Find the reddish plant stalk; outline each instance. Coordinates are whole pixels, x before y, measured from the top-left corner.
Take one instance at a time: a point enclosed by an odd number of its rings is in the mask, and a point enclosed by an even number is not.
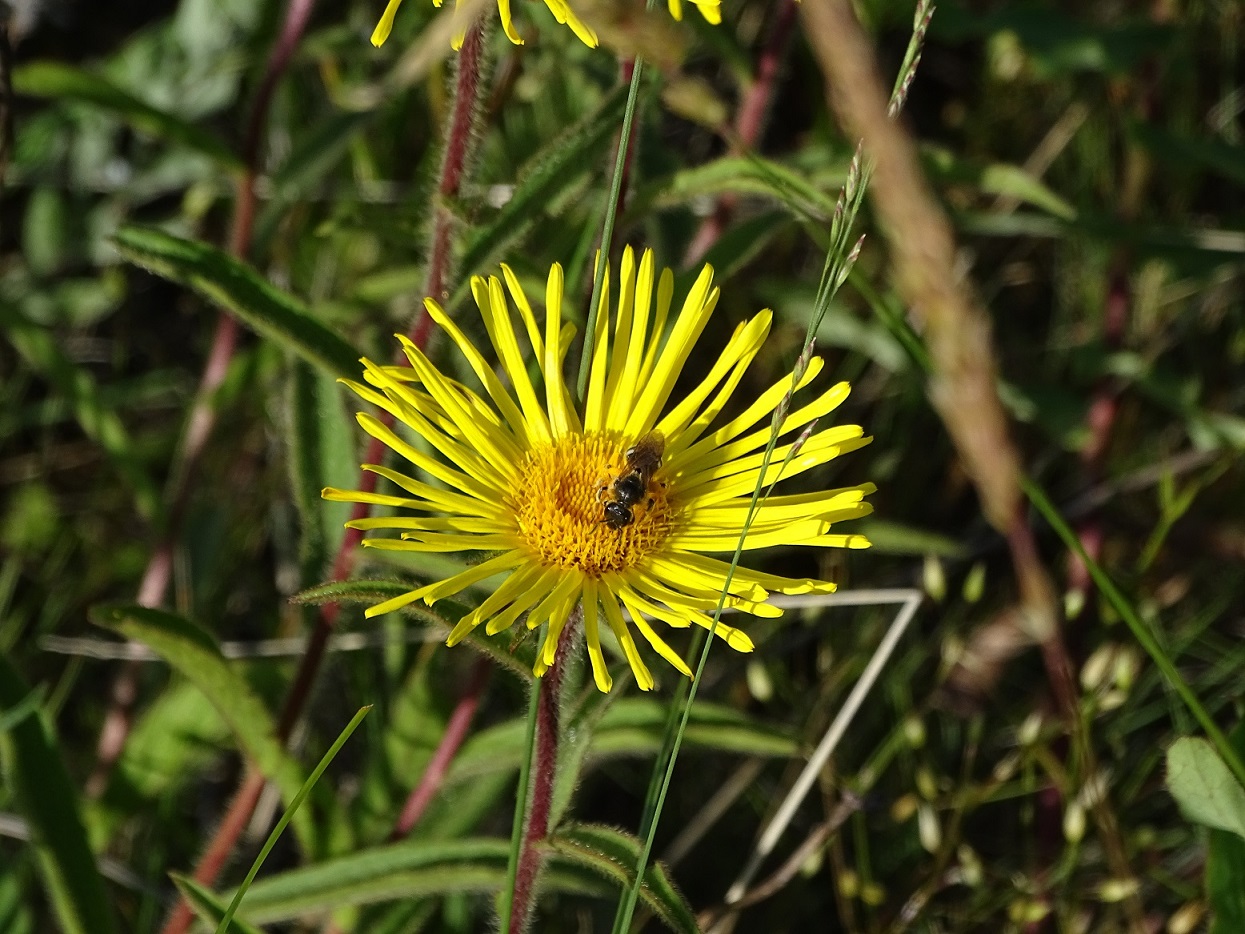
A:
[[[391,841],[401,839],[411,832],[441,787],[450,765],[469,732],[471,724],[481,702],[493,668],[491,661],[482,655],[473,665],[468,683],[449,720],[443,735],[417,786],[408,797],[390,836]]]
[[[503,934],[519,934],[530,929],[535,903],[536,884],[544,856],[541,844],[548,837],[550,812],[557,773],[558,748],[560,737],[560,704],[566,661],[572,646],[577,643],[579,629],[576,618],[567,624],[560,638],[553,665],[536,683],[533,689],[538,692],[534,741],[530,771],[530,790],[510,909],[509,930]]]
[[[776,82],[793,32],[797,14],[795,0],[781,0],[772,16],[774,22],[769,36],[758,57],[754,81],[742,96],[736,113],[730,150],[734,155],[753,148],[760,140],[774,95]],[[713,211],[702,223],[685,253],[684,266],[692,266],[698,263],[723,234],[733,217],[738,205],[738,197],[726,193],[717,199]]]
[[[440,181],[430,249],[428,281],[425,293],[440,298],[450,277],[454,216],[443,203],[458,196],[475,146],[474,123],[481,104],[485,45],[483,21],[479,21],[468,30],[460,55]],[[340,605],[333,601],[322,606],[282,709],[278,724],[279,739],[287,740],[309,699],[340,611]],[[194,872],[195,880],[206,886],[214,883],[258,802],[258,796],[239,793],[235,797]],[[348,528],[344,532],[333,566],[332,581],[348,579],[362,531]],[[162,934],[184,934],[192,918],[188,906],[182,899]],[[423,350],[431,334],[430,318],[422,307],[411,328],[412,340]],[[366,455],[368,464],[382,461],[386,446],[372,438]],[[376,486],[376,473],[361,470],[358,488],[369,493]],[[351,519],[367,517],[368,505],[356,503]],[[392,417],[383,412],[387,424],[392,424]]]
[[[1086,423],[1090,436],[1080,455],[1086,486],[1100,481],[1106,454],[1119,405],[1118,388],[1115,379],[1103,378],[1096,387],[1086,415]],[[1122,347],[1131,309],[1132,299],[1124,259],[1118,257],[1113,265],[1105,304],[1102,335],[1105,348],[1112,353]],[[1087,554],[1096,561],[1099,557],[1105,535],[1100,517],[1092,515],[1077,523],[1076,529],[1079,539]],[[1084,597],[1090,592],[1092,583],[1086,566],[1077,553],[1069,553],[1067,560],[1068,588]]]
[[[143,607],[157,608],[164,605],[171,577],[174,551],[189,500],[191,480],[216,423],[216,394],[224,381],[236,349],[239,327],[233,316],[223,311],[218,318],[208,357],[182,435],[171,485],[166,497],[169,504],[163,528],[143,574],[136,600]],[[242,155],[244,169],[238,180],[228,245],[231,254],[243,260],[250,251],[256,200],[255,182],[258,171],[263,132],[273,92],[284,73],[310,18],[315,0],[290,0],[279,35],[272,49],[248,119]],[[86,783],[85,792],[94,798],[104,791],[110,771],[123,750],[131,728],[133,707],[137,696],[138,662],[127,662],[117,676],[112,687],[110,704],[97,745],[96,764]]]

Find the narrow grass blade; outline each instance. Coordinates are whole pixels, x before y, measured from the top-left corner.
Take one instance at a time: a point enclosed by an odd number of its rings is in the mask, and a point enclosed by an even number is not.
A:
[[[1174,662],[1168,655],[1100,565],[1086,552],[1079,539],[1041,489],[1029,477],[1021,475],[1021,486],[1030,500],[1051,526],[1068,548],[1079,556],[1099,590],[1129,627],[1133,635],[1206,733],[1209,739],[1238,782],[1245,788],[1245,763],[1233,748],[1193,691],[1181,676]]]
[[[259,870],[279,838],[314,786],[347,740],[372,707],[368,705],[359,709],[325,754],[280,818],[235,894],[218,927],[216,934],[226,934],[230,929],[230,922]]]

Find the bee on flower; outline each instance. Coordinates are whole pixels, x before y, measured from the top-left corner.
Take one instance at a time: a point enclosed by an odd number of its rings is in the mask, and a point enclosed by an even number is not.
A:
[[[869,442],[858,425],[837,425],[801,438],[801,431],[836,408],[849,395],[847,383],[832,384],[786,415],[772,458],[761,474],[772,414],[792,389],[790,376],[780,379],[730,419],[722,415],[769,333],[773,314],[765,310],[738,326],[707,375],[681,399],[673,399],[675,386],[718,302],[712,268],[706,265],[673,317],[673,273],[657,273],[651,250],[637,260],[629,247],[621,258],[615,311],[609,313],[609,273],[594,331],[584,404],[577,404],[562,372],[575,329],[563,321],[563,270],[555,263],[548,276],[542,322],[510,267],[501,266],[501,277],[473,278],[470,285],[492,348],[486,355],[431,298],[425,307],[478,379],[478,390],[446,376],[410,341],[400,337],[409,366],[383,366],[364,359],[363,381],[346,385],[425,440],[435,455],[415,447],[371,414],[358,415],[361,427],[415,467],[415,475],[380,465],[364,465],[398,487],[398,494],[326,489],[324,498],[393,508],[397,513],[350,522],[357,530],[398,532],[400,537],[365,538],[364,546],[410,552],[483,552],[490,556],[469,568],[368,609],[368,617],[394,611],[418,599],[430,604],[500,575],[496,589],[456,623],[447,640],[453,646],[478,626],[495,635],[523,619],[529,630],[548,625],[535,667],[538,676],[552,666],[560,636],[576,607],[582,607],[583,630],[597,687],[608,692],[613,682],[602,647],[601,627],[609,629],[644,691],[656,684],[632,631],[684,676],[692,672],[649,620],[677,628],[702,626],[742,653],[754,647],[745,632],[711,618],[724,590],[727,606],[771,619],[782,615],[768,595],[832,592],[833,583],[788,578],[739,567],[731,575],[729,560],[741,539],[754,490],[806,472]],[[836,531],[834,524],[869,514],[871,483],[839,489],[769,496],[761,501],[741,545],[745,551],[780,545],[861,548],[869,545],[862,535]],[[822,374],[821,359],[812,357],[798,385],[808,387]]]

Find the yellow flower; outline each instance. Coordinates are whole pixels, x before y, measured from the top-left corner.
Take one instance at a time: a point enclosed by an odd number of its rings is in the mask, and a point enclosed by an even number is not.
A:
[[[559,23],[568,26],[582,42],[594,49],[598,43],[598,38],[594,30],[578,18],[567,0],[543,0]],[[390,35],[398,8],[403,0],[388,0],[386,8],[371,37],[372,45],[380,47]],[[524,43],[514,27],[511,10],[511,0],[497,0],[503,29],[509,40],[517,46]],[[721,23],[720,0],[687,0],[696,6],[707,21],[716,24]],[[670,13],[677,21],[682,19],[683,0],[667,0]],[[455,36],[453,45],[456,50],[461,46],[465,33],[459,32]],[[440,7],[444,0],[433,0],[435,6]],[[456,8],[461,0],[455,0]]]
[[[484,394],[441,373],[415,345],[400,337],[410,366],[383,366],[364,359],[366,385],[346,381],[360,397],[387,411],[425,443],[416,447],[368,413],[357,415],[362,428],[418,468],[420,479],[380,465],[364,465],[402,488],[400,496],[326,488],[324,498],[395,508],[399,513],[350,522],[353,528],[399,530],[400,538],[367,538],[364,546],[410,552],[485,552],[486,559],[458,573],[368,609],[369,618],[421,599],[430,604],[503,574],[490,596],[457,623],[447,641],[452,646],[481,624],[493,635],[525,617],[528,629],[549,624],[535,669],[540,676],[552,663],[562,629],[579,603],[595,681],[603,692],[613,684],[601,647],[600,626],[609,627],[643,690],[655,684],[623,614],[655,651],[686,676],[692,672],[645,617],[676,627],[712,627],[711,615],[726,584],[729,563],[710,554],[733,554],[758,480],[772,413],[790,389],[790,376],[779,380],[731,419],[718,419],[768,335],[773,314],[766,310],[737,327],[707,375],[675,405],[672,392],[720,297],[706,265],[671,323],[673,276],[668,268],[656,277],[651,250],[637,264],[629,247],[622,257],[617,310],[610,316],[608,278],[595,328],[586,400],[576,406],[562,372],[575,329],[563,321],[563,270],[555,263],[549,274],[542,323],[510,268],[501,266],[502,277],[472,278],[471,287],[494,353],[486,357],[432,299],[425,307],[475,374]],[[778,545],[868,547],[863,535],[831,533],[832,523],[869,514],[872,483],[842,489],[768,497],[760,506],[743,547],[747,550]],[[802,428],[836,408],[849,393],[847,383],[837,383],[788,415],[763,483],[797,475],[868,443],[859,426],[836,426],[806,437],[785,469],[780,468]],[[740,567],[731,578],[726,605],[771,619],[782,612],[765,601],[772,591],[788,594],[832,591],[835,585],[807,579],[789,579]],[[745,633],[719,622],[715,634],[742,653],[754,646]],[[814,357],[800,382],[805,387],[819,376],[823,363]],[[632,450],[640,441],[661,463]]]

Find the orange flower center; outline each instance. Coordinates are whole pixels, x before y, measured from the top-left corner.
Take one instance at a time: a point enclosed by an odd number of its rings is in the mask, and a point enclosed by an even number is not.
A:
[[[597,434],[565,436],[531,451],[522,470],[520,484],[512,499],[520,537],[536,559],[546,566],[577,570],[596,578],[608,572],[626,570],[660,548],[672,529],[674,512],[661,469],[624,484],[625,495],[618,494],[618,481],[632,472],[625,455],[634,440]]]

